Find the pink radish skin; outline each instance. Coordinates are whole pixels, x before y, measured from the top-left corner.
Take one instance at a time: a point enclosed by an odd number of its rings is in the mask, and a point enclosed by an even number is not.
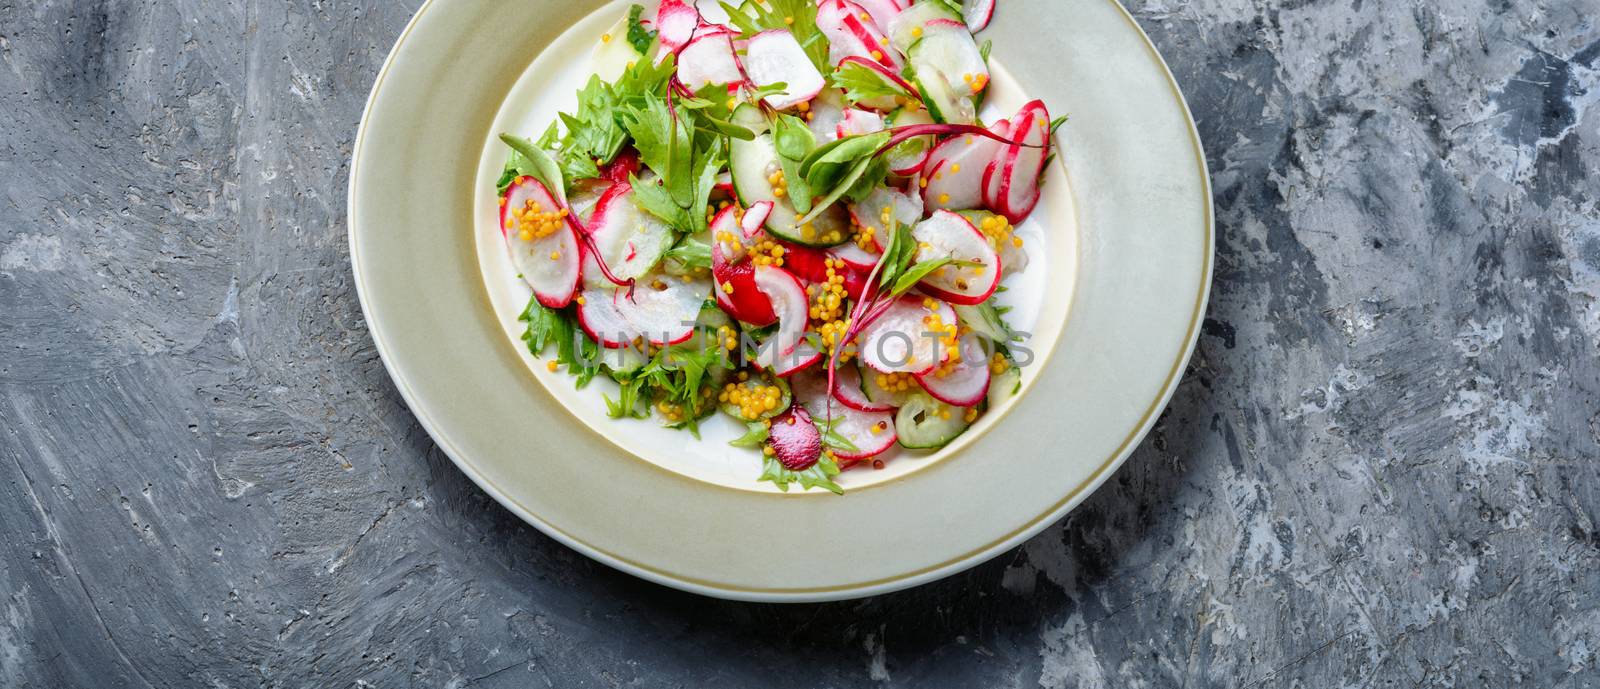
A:
[[[759,87],[780,83],[786,84],[785,91],[765,96],[765,103],[776,109],[787,109],[813,98],[825,87],[825,80],[791,33],[787,30],[775,29],[758,33],[749,39],[743,64],[750,81]]]
[[[936,337],[928,335],[930,324],[925,320],[937,313],[940,323],[947,325],[957,323],[954,309],[944,302],[937,302],[933,311],[926,308],[919,297],[908,295],[899,298],[874,320],[863,328],[859,336],[861,360],[876,371],[884,373],[926,373],[942,363],[943,358]]]
[[[836,383],[833,395],[841,404],[852,409],[865,412],[886,412],[895,408],[886,404],[877,404],[868,399],[863,391],[859,369],[854,366],[842,366],[837,368],[835,373]]]
[[[589,236],[593,243],[590,248],[599,252],[598,256],[613,275],[625,281],[641,277],[651,269],[669,247],[673,237],[671,228],[654,217],[640,210],[633,200],[631,184],[616,184],[609,189],[596,205],[593,216],[588,225]],[[584,269],[585,284],[591,287],[601,287],[611,283],[599,268],[596,256],[586,254]]]
[[[928,294],[954,304],[973,305],[982,303],[994,292],[1000,281],[1002,270],[999,257],[985,235],[962,216],[947,210],[939,210],[913,228],[912,237],[920,244],[915,261],[933,260],[945,258],[977,262],[979,266],[946,266],[930,274],[919,283],[919,287]]]
[[[983,195],[983,207],[992,210],[1000,208],[998,199],[1003,175],[1002,169],[1013,146],[1006,145],[1001,147],[992,160],[987,163],[984,168],[982,183]],[[1006,128],[1002,129],[997,124],[995,132],[1007,138],[1011,138],[1012,129],[1008,121]]]
[[[924,170],[923,199],[927,208],[959,210],[976,208],[983,204],[983,174],[1001,149],[1001,144],[994,139],[969,135],[959,135],[946,140],[935,147]],[[999,136],[1010,129],[1009,123],[1003,119],[990,129]]]
[[[680,51],[677,63],[677,78],[692,91],[698,91],[707,85],[736,83],[743,81],[743,75],[739,68],[730,34],[719,32],[713,34],[705,33],[697,36]]]
[[[881,257],[880,253],[869,252],[853,242],[848,242],[839,246],[828,249],[826,253],[831,257],[845,263],[849,267],[861,272],[869,271],[874,267]]]
[[[573,299],[581,274],[582,253],[577,235],[570,225],[563,224],[552,234],[529,241],[522,240],[519,230],[508,228],[507,222],[516,223],[508,214],[514,209],[526,209],[534,205],[548,213],[560,207],[541,183],[530,177],[524,177],[508,188],[501,211],[500,228],[514,266],[541,304],[550,308],[563,308]]]
[[[930,395],[947,404],[959,407],[971,407],[986,398],[991,378],[988,360],[978,335],[969,332],[957,341],[962,359],[947,370],[940,369],[917,376],[917,380]]]
[[[821,435],[805,408],[797,405],[771,420],[767,444],[774,449],[774,455],[785,468],[794,471],[803,471],[816,464],[820,458],[822,449]]]
[[[858,11],[847,14],[844,21],[845,28],[859,40],[868,46],[867,56],[889,69],[898,72],[903,68],[903,58],[895,48],[891,46],[887,36],[871,22],[870,14],[860,9],[860,6],[850,2]],[[867,21],[863,21],[862,15],[867,16]]]
[[[964,0],[962,10],[963,19],[969,31],[975,33],[983,30],[991,21],[995,8],[996,0]]]
[[[1028,104],[1019,112],[1012,132],[1024,146],[1013,146],[1007,152],[1004,167],[1000,169],[1001,185],[996,198],[1000,206],[997,210],[1007,217],[1013,224],[1019,224],[1029,216],[1040,198],[1039,183],[1047,151],[1050,121],[1048,110],[1042,102],[1037,100]]]
[[[795,398],[815,420],[822,424],[833,423],[832,431],[850,441],[856,451],[830,448],[836,457],[846,460],[858,460],[878,455],[894,445],[896,438],[892,414],[884,413],[888,410],[862,411],[847,406],[827,394],[827,377],[825,372],[806,371],[790,378],[790,384]]]
[[[809,301],[799,280],[784,269],[770,266],[758,265],[754,267],[754,282],[758,290],[770,300],[778,321],[778,331],[774,334],[773,346],[779,356],[789,356],[802,341],[808,323]]]

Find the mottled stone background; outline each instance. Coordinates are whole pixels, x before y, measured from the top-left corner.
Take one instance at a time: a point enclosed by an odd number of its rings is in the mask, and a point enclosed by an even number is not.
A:
[[[0,686],[899,687],[1579,687],[1600,684],[1600,364],[1600,1],[1138,0],[1130,7],[1171,63],[1198,119],[1214,177],[1219,236],[1214,298],[1195,360],[1163,421],[1121,471],[1083,507],[1018,550],[942,583],[866,601],[790,607],[725,603],[672,592],[596,565],[533,531],[486,498],[431,445],[387,380],[360,316],[346,255],[344,190],[351,144],[370,81],[417,1],[369,3],[170,0],[0,2]]]

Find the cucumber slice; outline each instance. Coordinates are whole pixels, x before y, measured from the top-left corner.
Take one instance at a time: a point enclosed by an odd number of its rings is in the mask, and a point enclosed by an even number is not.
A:
[[[923,393],[916,393],[896,412],[895,423],[899,443],[904,447],[916,449],[934,449],[942,447],[965,431],[970,425],[965,418],[965,409],[944,404]]]
[[[948,85],[945,80],[936,69],[919,58],[919,51],[913,48],[910,57],[915,74],[913,80],[921,94],[930,115],[937,123],[956,124],[976,124],[976,106],[970,97],[960,97]]]
[[[888,29],[891,44],[900,51],[906,52],[921,38],[922,31],[928,22],[938,19],[959,20],[959,16],[953,12],[942,2],[934,0],[921,0],[897,15],[890,21]]]
[[[1005,343],[1011,341],[1011,333],[990,299],[975,305],[953,305],[960,322],[975,332],[993,342]]]
[[[778,238],[798,244],[815,247],[828,247],[837,245],[849,240],[849,221],[847,212],[842,205],[834,204],[805,226],[796,226],[799,215],[788,201],[776,195],[768,179],[782,168],[770,134],[762,134],[749,141],[733,139],[730,154],[730,167],[734,186],[741,202],[747,206],[763,201],[772,201],[774,206],[766,221],[766,229]],[[733,113],[735,121],[741,123],[752,119],[745,109],[756,110],[753,106],[742,106]]]
[[[1021,380],[1020,368],[1013,366],[992,378],[987,397],[987,409],[996,409],[1016,396],[1020,392]]]
[[[753,390],[775,385],[780,391],[780,397],[775,407],[764,411],[755,418],[748,418],[744,416],[738,405],[730,401],[721,402],[720,409],[734,419],[741,422],[761,421],[775,417],[788,409],[792,400],[792,395],[790,387],[787,382],[782,379],[773,377],[763,372],[754,372],[749,374],[748,378],[738,383],[738,387],[748,390]]]

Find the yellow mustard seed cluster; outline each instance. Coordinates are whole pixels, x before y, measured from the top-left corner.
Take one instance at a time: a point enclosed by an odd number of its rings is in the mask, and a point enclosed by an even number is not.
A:
[[[975,407],[968,407],[965,412],[964,419],[967,423],[971,423],[975,421],[978,415],[978,409]]]
[[[739,410],[740,416],[747,420],[754,420],[768,412],[775,411],[782,400],[782,390],[775,385],[751,385],[731,382],[725,385],[718,398],[720,402],[734,404]],[[747,373],[741,372],[740,379],[747,382]]]
[[[911,373],[878,373],[875,380],[879,388],[891,393],[904,392],[915,390],[920,387]]]
[[[1023,247],[1023,238],[1014,234],[1014,228],[1005,216],[993,215],[986,218],[979,223],[979,229],[990,239],[992,244],[998,247],[1009,241],[1014,247],[1019,248]]]
[[[831,354],[843,338],[849,326],[849,319],[839,319],[826,322],[816,327],[817,331],[822,340],[826,352]],[[849,361],[854,353],[848,349],[840,353],[840,363]]]
[[[738,330],[729,326],[724,325],[718,327],[717,332],[718,341],[725,350],[732,351],[737,350],[739,343]]]
[[[963,80],[969,87],[974,94],[981,92],[989,84],[989,76],[985,74],[981,74],[975,75],[968,73],[963,75]]]
[[[768,181],[773,189],[774,196],[781,199],[786,196],[788,190],[785,176],[782,169],[778,169],[768,176]]]
[[[522,241],[529,242],[549,236],[560,229],[568,213],[567,209],[545,211],[537,201],[529,200],[522,208],[508,208],[505,224],[505,228],[509,231],[515,230]],[[560,258],[557,255],[551,258]]]
[[[885,206],[880,213],[878,219],[880,224],[876,226],[862,226],[855,221],[855,217],[851,215],[851,229],[852,233],[851,240],[859,247],[870,252],[876,252],[877,248],[876,236],[878,227],[888,227],[894,218],[892,206]]]
[[[845,279],[841,272],[845,266],[842,260],[827,257],[824,261],[826,276],[824,281],[808,286],[806,290],[811,299],[809,309],[809,316],[812,321],[819,324],[837,320],[843,311],[847,292],[844,283]]]
[[[660,400],[656,405],[656,409],[668,423],[677,423],[685,420],[685,413],[682,405],[664,400]]]
[[[956,323],[944,324],[939,308],[939,302],[929,297],[925,297],[923,305],[930,313],[922,319],[929,332],[941,333],[939,340],[940,350],[948,352],[948,359],[935,374],[943,377],[960,361],[961,353],[957,343],[959,338],[959,328]]]
[[[799,228],[799,232],[802,239],[808,242],[818,241],[828,244],[836,244],[843,240],[843,236],[838,229],[830,230],[820,235],[814,223],[809,222]]]
[[[989,366],[992,375],[997,375],[1006,372],[1010,367],[1008,360],[1001,354],[997,352],[992,357]]]
[[[770,238],[764,238],[753,246],[750,251],[752,261],[757,265],[780,267],[784,266],[784,256],[786,252],[786,248]]]

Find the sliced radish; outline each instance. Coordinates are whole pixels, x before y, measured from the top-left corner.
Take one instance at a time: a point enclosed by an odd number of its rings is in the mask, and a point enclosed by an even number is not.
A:
[[[921,261],[948,258],[976,263],[972,266],[947,265],[932,272],[918,284],[928,294],[956,304],[978,304],[987,299],[999,284],[1002,270],[998,256],[985,235],[961,215],[941,209],[916,226],[911,235],[920,245],[914,260]]]
[[[845,111],[837,127],[838,138],[844,138],[850,136],[874,133],[884,129],[884,121],[882,116],[875,112],[856,108],[850,108]]]
[[[730,200],[737,202],[739,200],[737,194],[733,181],[731,173],[726,171],[719,174],[716,179],[713,190]]]
[[[886,35],[873,22],[870,14],[853,3],[847,3],[857,10],[844,17],[844,25],[855,37],[869,47],[868,57],[889,69],[898,72],[903,68],[903,56],[894,48]]]
[[[859,460],[880,454],[894,444],[896,439],[893,416],[884,410],[862,411],[847,406],[827,393],[827,372],[818,370],[809,370],[794,376],[789,380],[795,399],[804,407],[813,419],[824,425],[831,424],[832,431],[856,446],[854,451],[831,448],[837,458],[849,460]]]
[[[522,278],[532,289],[538,301],[546,307],[561,308],[570,302],[577,288],[582,256],[576,232],[558,217],[529,219],[530,228],[537,225],[555,223],[555,230],[541,237],[533,237],[534,230],[530,229],[529,239],[524,239],[520,227],[523,214],[531,213],[535,215],[557,212],[559,206],[541,183],[530,177],[523,177],[508,187],[501,209],[500,228],[514,266]]]
[[[934,136],[921,136],[906,140],[891,148],[886,155],[891,172],[897,175],[910,176],[918,174],[925,166],[936,140]],[[934,124],[934,120],[924,108],[912,109],[908,108],[897,111],[890,117],[889,124],[893,127],[897,127],[924,124]]]
[[[758,33],[749,39],[743,64],[750,81],[759,87],[782,83],[786,85],[784,90],[765,97],[766,104],[777,109],[787,109],[816,96],[825,87],[825,80],[789,30],[775,29]]]
[[[785,468],[794,471],[803,471],[816,464],[820,458],[822,449],[821,434],[813,422],[809,413],[802,406],[793,406],[787,412],[772,419],[767,444],[774,449],[774,455]]]
[[[754,269],[753,281],[757,289],[769,299],[778,322],[778,331],[774,334],[772,344],[780,356],[789,356],[802,341],[808,323],[809,307],[808,298],[800,281],[787,271],[777,267],[757,265]]]
[[[924,373],[941,364],[945,354],[933,329],[935,325],[947,325],[956,323],[955,311],[946,303],[934,300],[931,310],[920,297],[907,295],[900,298],[863,329],[859,336],[861,360],[874,370],[885,373]]]
[[[892,95],[880,95],[858,101],[860,105],[880,110],[891,110],[900,105],[901,99],[920,100],[917,89],[895,71],[872,59],[858,56],[849,56],[838,61],[835,71],[835,82],[845,79],[870,79],[876,81],[878,86],[893,92]]]
[[[1021,142],[1039,147],[1010,147],[1006,152],[1006,160],[1001,171],[1001,186],[996,199],[1000,205],[999,211],[1014,224],[1022,222],[1032,211],[1040,197],[1039,182],[1048,150],[1050,119],[1047,107],[1037,100],[1026,105],[1016,116],[1016,124],[1010,133]]]
[[[962,4],[962,11],[963,19],[969,31],[975,33],[981,31],[988,25],[992,18],[996,4],[995,0],[965,0]]]
[[[994,209],[999,207],[998,199],[1003,175],[1002,169],[1010,151],[1014,146],[1002,145],[993,158],[984,167],[982,183],[983,208]],[[1012,128],[1009,122],[1002,120],[1005,124],[1004,129],[998,122],[992,129],[995,133],[1010,139],[1012,135]]]
[[[847,0],[824,0],[817,5],[816,23],[818,28],[829,41],[829,63],[837,65],[841,60],[851,56],[871,59],[872,46],[846,26],[846,18],[858,7]]]
[[[720,246],[713,243],[712,272],[715,283],[713,292],[717,305],[732,318],[759,327],[770,325],[778,320],[770,301],[757,287],[754,281],[754,266],[749,262],[731,263],[722,256]]]
[[[698,91],[707,85],[737,83],[744,79],[735,56],[731,34],[719,32],[712,34],[702,34],[697,36],[682,49],[677,60],[677,75],[679,80],[692,91]]]
[[[872,228],[874,248],[880,253],[884,242],[888,241],[886,214],[903,227],[910,227],[922,219],[923,207],[920,198],[899,191],[890,187],[877,187],[860,202],[850,206],[849,210],[856,224],[864,228]]]
[[[762,201],[751,205],[745,212],[744,216],[740,223],[740,228],[746,239],[754,239],[762,234],[763,226],[776,205],[771,201]]]
[[[981,336],[969,331],[958,340],[960,360],[946,364],[930,372],[918,375],[917,380],[928,393],[940,401],[959,407],[970,407],[985,399],[990,383],[990,373],[986,350],[983,346]]]
[[[856,0],[856,3],[869,13],[873,22],[881,32],[887,34],[894,19],[908,7],[910,3],[897,0]]]
[[[891,405],[875,402],[868,398],[862,387],[862,379],[859,369],[853,365],[842,365],[835,368],[835,385],[833,396],[846,407],[866,412],[882,412],[894,409]]]
[[[678,279],[660,279],[638,284],[630,296],[628,288],[617,288],[612,291],[615,308],[637,333],[653,344],[660,345],[678,344],[689,339],[693,333],[695,324],[710,288],[709,282],[702,280],[682,281]]]
[[[807,125],[819,145],[838,138],[838,127],[845,113],[842,95],[837,89],[829,88],[824,90],[811,102],[807,117]]]
[[[736,263],[742,261],[748,248],[744,233],[740,226],[735,207],[730,206],[718,212],[709,223],[713,255],[721,262]]]
[[[798,372],[808,369],[821,361],[823,357],[822,353],[808,341],[802,340],[789,354],[778,354],[776,346],[757,345],[757,358],[753,362],[757,367],[770,372],[780,378],[787,378]]]
[[[616,349],[630,346],[638,333],[618,309],[614,300],[614,290],[609,288],[586,288],[577,309],[579,325],[587,334],[605,348]]]
[[[657,13],[655,24],[662,45],[668,50],[675,51],[685,46],[694,36],[695,31],[700,22],[699,13],[691,6],[679,0],[661,0]]]
[[[616,184],[598,201],[588,227],[595,248],[600,252],[598,256],[618,279],[625,280],[638,278],[649,272],[671,246],[675,236],[671,227],[639,209],[634,201],[630,184]],[[586,254],[583,274],[586,284],[593,287],[611,285],[597,265],[593,254]]]
[[[854,242],[849,242],[827,250],[828,256],[843,262],[851,269],[857,271],[870,271],[880,259],[881,254],[867,251]]]
[[[951,137],[935,147],[924,170],[923,199],[927,208],[961,210],[976,208],[983,204],[983,180],[985,170],[994,160],[1003,145],[994,139],[969,134]],[[1003,136],[1010,128],[1008,121],[1002,120],[989,129]]]

